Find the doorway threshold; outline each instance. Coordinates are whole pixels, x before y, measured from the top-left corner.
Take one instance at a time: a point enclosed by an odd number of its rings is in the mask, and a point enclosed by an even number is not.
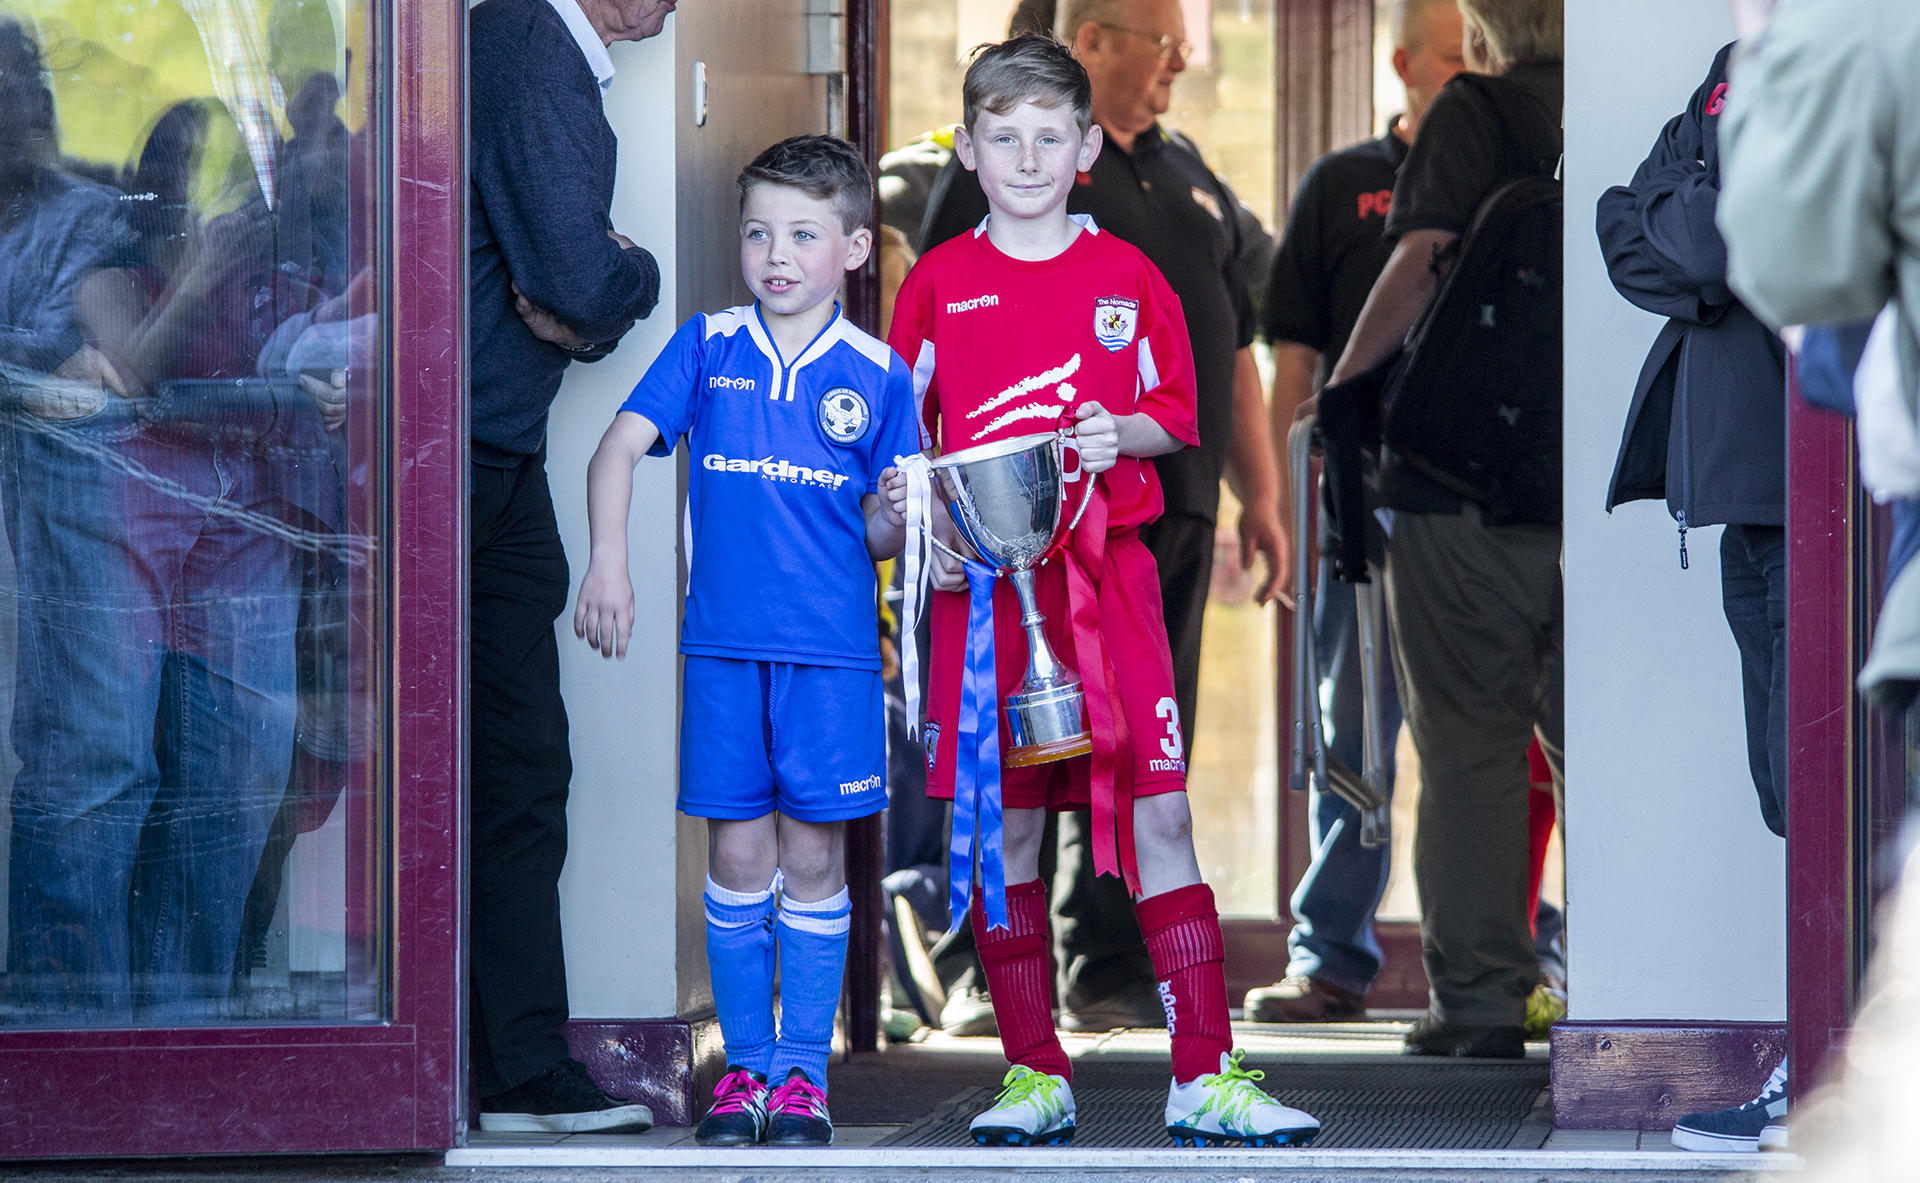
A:
[[[1177,1175],[1247,1171],[1445,1173],[1536,1172],[1534,1178],[1614,1173],[1704,1178],[1801,1169],[1799,1157],[1782,1154],[1693,1154],[1673,1148],[1667,1131],[1553,1129],[1546,1045],[1532,1045],[1523,1061],[1424,1059],[1400,1055],[1405,1023],[1374,1022],[1285,1028],[1235,1023],[1235,1041],[1278,1099],[1318,1115],[1324,1128],[1309,1148],[1181,1148],[1168,1144],[1162,1113],[1168,1091],[1166,1031],[1126,1030],[1062,1037],[1072,1061],[1079,1116],[1076,1142],[1068,1147],[985,1148],[974,1145],[966,1125],[990,1102],[1007,1067],[997,1039],[928,1035],[878,1054],[836,1059],[829,1071],[836,1144],[825,1148],[701,1148],[686,1127],[658,1127],[641,1135],[515,1135],[477,1132],[444,1159],[448,1167],[578,1169],[644,1167],[701,1172],[864,1171],[888,1178],[907,1172],[987,1172],[1064,1178],[1068,1172],[1128,1171]]]
[[[1799,1171],[1805,1163],[1796,1155],[1712,1154],[1648,1151],[1297,1149],[1147,1149],[862,1147],[722,1149],[650,1145],[614,1146],[610,1138],[589,1145],[562,1143],[545,1146],[474,1145],[446,1153],[448,1167],[514,1167],[595,1169],[625,1167],[675,1168],[757,1172],[802,1169],[909,1171],[936,1169],[1055,1174],[1075,1169],[1170,1173],[1277,1169],[1422,1171],[1651,1172],[1663,1175]]]

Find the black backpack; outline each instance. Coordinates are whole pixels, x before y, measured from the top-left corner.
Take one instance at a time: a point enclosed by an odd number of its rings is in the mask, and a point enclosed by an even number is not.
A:
[[[1482,505],[1495,522],[1559,523],[1562,514],[1563,322],[1563,190],[1556,160],[1512,159],[1507,166],[1512,179],[1485,198],[1453,254],[1451,269],[1409,335],[1406,349],[1387,376],[1382,397],[1381,435],[1387,454],[1382,463],[1402,462],[1440,485]],[[1462,80],[1490,105],[1515,140],[1519,131],[1541,119],[1540,109],[1501,81],[1467,75]]]

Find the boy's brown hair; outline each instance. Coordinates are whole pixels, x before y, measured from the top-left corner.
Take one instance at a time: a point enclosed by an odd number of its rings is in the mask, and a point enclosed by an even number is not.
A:
[[[963,85],[963,124],[971,131],[982,110],[1004,116],[1028,100],[1045,107],[1071,107],[1083,137],[1092,125],[1092,87],[1086,71],[1064,44],[1045,34],[1029,33],[978,50],[966,73]]]
[[[858,151],[846,141],[825,135],[807,135],[788,138],[764,150],[739,173],[738,184],[742,209],[750,192],[761,184],[774,184],[797,189],[816,199],[829,201],[838,216],[844,233],[851,234],[862,228],[871,228],[874,202],[874,183],[870,169]]]

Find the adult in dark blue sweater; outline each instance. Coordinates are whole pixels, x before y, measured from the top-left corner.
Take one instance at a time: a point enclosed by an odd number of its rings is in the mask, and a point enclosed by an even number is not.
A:
[[[1724,611],[1741,653],[1750,768],[1766,825],[1784,836],[1785,752],[1785,354],[1782,342],[1734,297],[1727,284],[1727,250],[1715,222],[1719,183],[1718,121],[1725,101],[1728,48],[1722,49],[1683,113],[1671,119],[1629,185],[1610,188],[1597,203],[1598,232],[1611,279],[1629,303],[1670,318],[1643,363],[1606,505],[1663,497],[1677,522],[1682,563],[1688,529],[1724,524],[1720,547]]]
[[[651,255],[614,233],[610,219],[617,142],[602,110],[602,93],[614,70],[605,48],[615,40],[639,40],[660,32],[674,0],[484,0],[470,17],[471,581],[471,1057],[485,1130],[562,1133],[647,1128],[648,1108],[604,1093],[569,1054],[560,1027],[569,1018],[557,886],[566,851],[566,804],[571,768],[554,622],[566,605],[570,579],[544,468],[547,415],[570,360],[598,361],[658,302],[659,270]]]

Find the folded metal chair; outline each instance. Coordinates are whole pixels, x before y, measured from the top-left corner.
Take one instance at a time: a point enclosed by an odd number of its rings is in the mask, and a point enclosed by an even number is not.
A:
[[[1369,565],[1367,581],[1355,583],[1363,699],[1363,768],[1358,774],[1327,752],[1319,691],[1321,676],[1313,627],[1315,590],[1309,545],[1319,537],[1318,518],[1321,503],[1312,478],[1311,452],[1315,444],[1316,419],[1309,417],[1296,422],[1290,430],[1288,444],[1294,513],[1294,630],[1292,650],[1293,735],[1290,789],[1303,792],[1311,782],[1316,791],[1335,793],[1361,813],[1360,843],[1373,849],[1391,842],[1391,819],[1386,772],[1385,745],[1389,740],[1381,727],[1380,641],[1383,637],[1383,591],[1377,570]],[[1363,529],[1363,523],[1350,523],[1350,529]]]

